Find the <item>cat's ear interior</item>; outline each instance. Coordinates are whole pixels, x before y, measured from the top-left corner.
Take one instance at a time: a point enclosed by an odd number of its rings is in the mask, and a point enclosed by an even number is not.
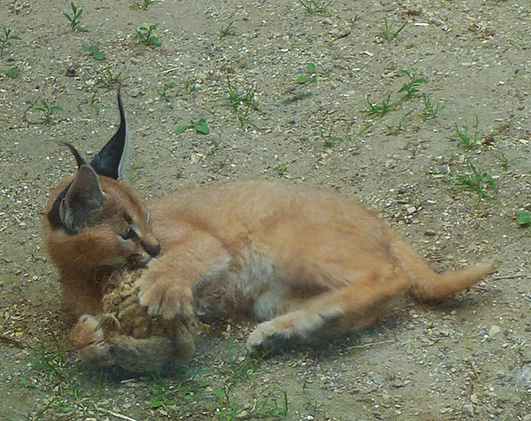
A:
[[[121,180],[127,165],[128,152],[129,148],[129,135],[124,110],[119,89],[117,96],[120,115],[120,125],[117,132],[111,139],[94,158],[89,165],[100,175],[110,177],[117,180]]]
[[[85,226],[88,221],[102,210],[105,200],[105,195],[101,188],[98,180],[98,176],[93,168],[86,164],[82,164],[79,168],[76,176],[73,181],[67,189],[66,193],[60,202],[59,209],[59,215],[61,223],[70,234],[76,234]]]

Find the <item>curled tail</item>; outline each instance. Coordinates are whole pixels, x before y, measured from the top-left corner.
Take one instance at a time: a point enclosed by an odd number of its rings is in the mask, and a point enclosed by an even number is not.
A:
[[[426,260],[404,240],[397,236],[392,243],[391,250],[399,265],[406,273],[411,283],[409,290],[409,294],[417,301],[422,302],[437,302],[446,299],[459,292],[468,289],[489,274],[495,272],[495,265],[488,262],[478,264],[473,266],[442,274],[436,273]]]

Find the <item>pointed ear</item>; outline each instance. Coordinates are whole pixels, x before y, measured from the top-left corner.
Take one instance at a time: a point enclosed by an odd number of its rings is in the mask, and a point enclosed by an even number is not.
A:
[[[102,190],[98,180],[98,176],[93,168],[85,164],[80,167],[76,176],[65,195],[60,204],[59,211],[60,220],[68,232],[72,234],[77,234],[93,216],[97,215],[102,210],[105,200],[105,195]]]
[[[121,99],[120,90],[117,91],[118,103],[120,115],[120,126],[117,132],[90,163],[91,167],[100,175],[110,177],[118,180],[122,179],[126,164],[128,155],[129,143],[129,135],[122,102]]]

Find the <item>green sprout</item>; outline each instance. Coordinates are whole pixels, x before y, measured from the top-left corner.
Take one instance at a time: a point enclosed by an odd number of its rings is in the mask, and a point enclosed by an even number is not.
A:
[[[0,57],[2,57],[5,49],[9,46],[11,41],[17,40],[21,40],[20,36],[12,35],[12,30],[5,27],[3,27],[3,34],[4,35],[0,34]]]
[[[137,30],[137,37],[147,46],[156,46],[158,47],[162,45],[162,43],[158,37],[153,33],[158,26],[158,24],[154,24],[152,25],[139,27]]]
[[[72,15],[67,14],[69,13],[63,12],[63,15],[67,18],[70,23],[71,29],[74,32],[85,32],[88,30],[80,25],[80,20],[84,9],[81,7],[78,8],[72,1],[71,4]]]

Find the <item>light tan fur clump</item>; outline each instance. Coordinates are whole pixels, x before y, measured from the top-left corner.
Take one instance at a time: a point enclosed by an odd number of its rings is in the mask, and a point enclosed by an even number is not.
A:
[[[134,284],[142,270],[115,274],[105,287],[102,302],[102,313],[96,316],[88,315],[81,316],[72,333],[73,342],[83,360],[98,365],[118,365],[127,370],[140,373],[160,370],[174,361],[188,361],[195,353],[194,334],[197,324],[193,317],[183,316],[168,320],[161,317],[151,316],[147,313],[147,308],[140,306],[137,295],[139,290]]]

